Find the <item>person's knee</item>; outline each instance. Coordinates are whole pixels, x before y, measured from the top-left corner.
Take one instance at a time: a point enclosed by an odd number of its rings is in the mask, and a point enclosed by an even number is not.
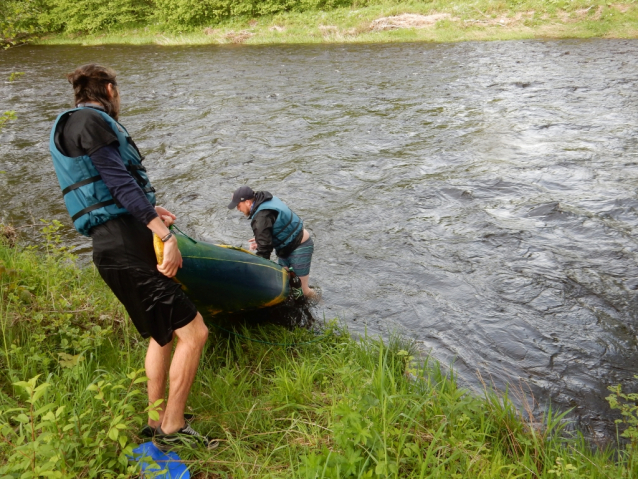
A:
[[[199,312],[194,320],[196,327],[195,335],[197,343],[203,347],[206,342],[208,338],[209,331],[203,320],[203,318]]]
[[[206,343],[209,334],[209,330],[206,325],[202,322],[199,333],[199,339],[202,345]]]
[[[196,317],[189,323],[185,326],[176,330],[175,333],[180,341],[195,348],[202,349],[208,337],[208,329],[205,324],[201,315],[202,314],[197,313]]]

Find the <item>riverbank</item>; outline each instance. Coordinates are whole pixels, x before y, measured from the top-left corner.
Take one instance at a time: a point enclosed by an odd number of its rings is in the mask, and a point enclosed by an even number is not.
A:
[[[41,37],[37,42],[43,44],[97,45],[102,44],[141,44],[179,45],[222,44],[378,43],[389,42],[449,42],[487,40],[582,38],[638,38],[638,4],[630,2],[610,3],[598,1],[542,2],[527,0],[515,4],[480,0],[476,2],[387,2],[360,8],[341,8],[325,11],[288,12],[255,17],[234,17],[198,27],[183,27],[155,22],[117,30],[89,34],[65,33]]]
[[[560,415],[525,419],[507,399],[490,392],[480,398],[458,387],[452,375],[444,373],[435,360],[416,361],[414,346],[401,338],[385,342],[367,337],[355,341],[341,325],[326,324],[320,336],[304,329],[288,330],[273,326],[243,328],[242,335],[261,341],[290,344],[288,348],[252,341],[213,328],[190,399],[189,410],[197,416],[193,427],[222,441],[215,452],[182,452],[195,478],[237,477],[394,477],[553,478],[557,477],[620,478],[636,477],[638,465],[635,454],[594,451],[579,437],[565,437]],[[15,230],[3,228],[0,243],[0,473],[14,478],[27,471],[60,473],[52,477],[138,477],[138,472],[126,459],[135,443],[144,442],[136,434],[144,419],[145,400],[142,367],[146,343],[137,336],[120,306],[93,268],[77,268],[74,257],[60,246],[56,223],[45,228],[46,247],[41,252],[15,244]]]

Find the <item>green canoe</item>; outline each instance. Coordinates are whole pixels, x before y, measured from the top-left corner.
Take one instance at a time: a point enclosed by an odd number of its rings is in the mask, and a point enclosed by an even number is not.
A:
[[[183,259],[183,267],[179,269],[175,279],[181,284],[184,291],[203,313],[214,314],[222,312],[233,312],[270,307],[285,301],[289,294],[289,279],[288,272],[277,264],[257,256],[241,248],[216,245],[194,240],[173,230]],[[163,257],[163,242],[155,235],[154,244],[159,265]]]

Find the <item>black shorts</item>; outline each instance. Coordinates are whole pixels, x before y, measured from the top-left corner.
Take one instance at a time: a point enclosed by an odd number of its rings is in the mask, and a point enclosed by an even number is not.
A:
[[[161,347],[171,342],[174,331],[190,323],[197,316],[197,309],[183,291],[178,283],[157,271],[157,262],[153,246],[152,232],[144,225],[130,215],[124,215],[93,228],[90,233],[93,240],[93,260],[102,278],[125,307],[136,328],[144,338],[152,337]]]

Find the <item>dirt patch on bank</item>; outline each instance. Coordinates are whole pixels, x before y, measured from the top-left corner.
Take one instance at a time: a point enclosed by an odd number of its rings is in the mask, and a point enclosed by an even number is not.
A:
[[[375,31],[379,31],[404,28],[425,28],[433,26],[438,22],[444,20],[458,21],[459,19],[451,15],[446,13],[426,15],[404,13],[400,15],[379,18],[371,22],[371,30]]]
[[[238,32],[232,31],[229,32],[224,35],[225,40],[231,43],[235,44],[239,44],[243,43],[254,35],[254,33],[244,30]]]
[[[232,30],[225,32],[220,29],[216,29],[208,27],[203,30],[203,33],[207,36],[212,36],[216,37],[220,43],[228,43],[239,44],[243,43],[255,35],[255,33],[250,31],[245,30],[237,31]]]
[[[469,19],[462,21],[467,25],[471,25],[475,24],[478,25],[491,26],[512,27],[524,24],[525,21],[532,20],[535,15],[535,11],[519,12],[512,16],[503,15],[493,18],[479,11],[483,17],[476,19]]]
[[[630,5],[624,4],[612,4],[611,7],[617,10],[622,13],[628,13],[626,12],[630,9]]]
[[[573,23],[582,21],[587,19],[594,20],[599,20],[603,12],[604,8],[603,6],[599,6],[593,11],[594,6],[588,7],[590,8],[579,9],[572,12],[560,11],[557,14],[557,16],[561,22],[566,23]]]
[[[368,24],[358,27],[342,30],[338,27],[333,25],[319,25],[318,30],[323,39],[327,41],[348,41],[364,33],[371,31],[371,27]]]

